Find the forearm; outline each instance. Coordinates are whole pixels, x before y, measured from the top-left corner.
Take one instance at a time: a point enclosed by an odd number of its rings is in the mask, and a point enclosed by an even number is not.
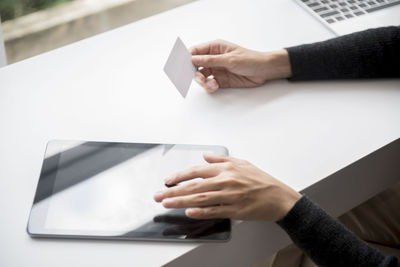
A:
[[[332,79],[376,78],[381,78],[400,77],[400,27],[388,27],[368,30],[347,35],[321,42],[303,45],[287,48],[289,56],[292,74],[290,80],[309,80]]]
[[[399,266],[395,257],[387,257],[354,235],[338,222],[331,217],[323,210],[307,198],[303,196],[288,213],[285,217],[277,222],[289,235],[294,242],[319,266]]]

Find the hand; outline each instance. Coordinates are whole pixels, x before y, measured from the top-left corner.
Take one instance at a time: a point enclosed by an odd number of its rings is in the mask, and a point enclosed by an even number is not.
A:
[[[162,205],[167,208],[186,208],[186,216],[197,219],[228,218],[244,220],[258,220],[275,221],[283,218],[301,196],[299,193],[274,178],[246,161],[237,159],[223,155],[204,154],[204,159],[211,164],[200,166],[196,166],[177,173],[166,180],[166,185],[178,184],[177,186],[169,188],[163,191],[156,193],[154,197],[155,201],[162,202]],[[181,184],[178,183],[199,177],[203,178],[202,180],[198,179]]]
[[[222,40],[217,40],[211,42],[192,47],[190,51],[192,55],[192,61],[195,66],[202,67],[195,73],[195,80],[210,93],[214,92],[219,88],[256,87],[268,80],[286,78],[292,76],[291,68],[287,51],[283,49],[275,52],[261,52],[250,50]]]

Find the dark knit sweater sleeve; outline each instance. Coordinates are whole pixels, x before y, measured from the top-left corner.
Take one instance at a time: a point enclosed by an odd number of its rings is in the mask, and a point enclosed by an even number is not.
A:
[[[400,27],[391,26],[367,30],[316,43],[303,45],[287,48],[291,65],[293,76],[288,80],[310,80],[333,79],[377,78],[387,78],[400,77]]]
[[[305,196],[303,196],[288,213],[284,218],[277,222],[288,234],[295,244],[301,249],[319,266],[372,266],[377,267],[389,266],[398,267],[397,258],[392,256],[386,256],[354,235],[341,224],[330,216],[322,209]]]

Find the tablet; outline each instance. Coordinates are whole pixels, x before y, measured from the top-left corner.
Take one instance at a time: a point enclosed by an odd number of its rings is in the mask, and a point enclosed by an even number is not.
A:
[[[201,155],[206,152],[211,153],[228,154],[227,148],[219,146],[167,144],[96,142],[68,141],[50,141],[47,146],[40,176],[28,222],[27,231],[33,237],[84,238],[97,239],[159,240],[164,241],[225,241],[230,239],[231,226],[230,219],[197,220],[186,217],[184,209],[167,209],[153,200],[154,192],[165,189],[164,178],[176,172],[188,168],[194,165],[207,164]]]

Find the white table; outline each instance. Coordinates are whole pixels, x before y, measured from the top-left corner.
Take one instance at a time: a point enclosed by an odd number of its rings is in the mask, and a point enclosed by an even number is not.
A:
[[[290,242],[284,233],[273,223],[244,222],[234,227],[233,238],[229,243],[200,245],[171,243],[67,240],[40,240],[29,238],[25,229],[39,175],[46,142],[51,139],[93,140],[206,144],[220,144],[229,148],[231,155],[248,160],[298,190],[304,189],[352,162],[388,143],[400,136],[400,80],[315,82],[291,83],[285,80],[268,83],[259,88],[222,90],[210,96],[194,83],[186,99],[182,99],[161,69],[176,38],[180,36],[188,46],[216,38],[225,39],[253,49],[270,50],[334,37],[331,33],[290,0],[253,0],[249,1],[207,0],[199,1],[0,69],[0,266],[158,266],[166,264],[170,266],[232,266],[250,266]]]

